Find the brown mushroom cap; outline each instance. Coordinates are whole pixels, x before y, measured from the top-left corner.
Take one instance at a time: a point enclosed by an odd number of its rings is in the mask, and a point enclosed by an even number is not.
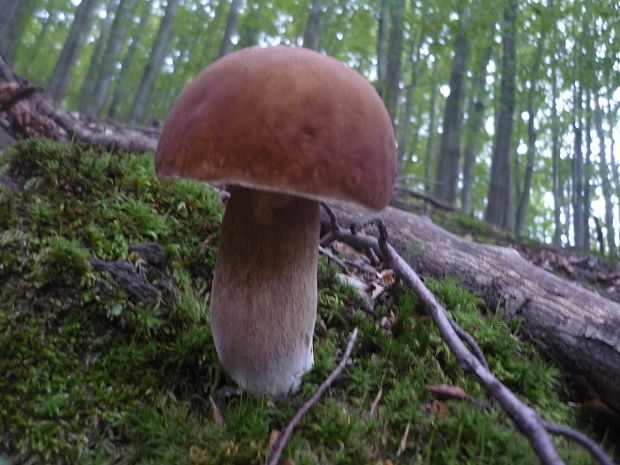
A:
[[[392,125],[384,105],[374,88],[359,74],[337,60],[306,49],[253,47],[232,53],[217,61],[200,73],[181,96],[170,113],[160,138],[155,159],[156,173],[161,177],[187,178],[242,185],[246,187],[318,199],[334,199],[358,203],[374,209],[384,208],[390,199],[396,171],[396,149]]]

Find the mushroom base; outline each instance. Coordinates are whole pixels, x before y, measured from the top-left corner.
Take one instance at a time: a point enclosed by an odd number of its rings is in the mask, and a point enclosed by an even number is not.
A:
[[[319,204],[311,200],[239,187],[235,187],[228,202],[221,230],[219,248],[211,295],[212,327],[216,349],[223,367],[242,388],[254,394],[264,394],[274,397],[283,397],[299,388],[301,376],[310,369],[313,363],[313,336],[317,304],[317,271],[319,228]]]

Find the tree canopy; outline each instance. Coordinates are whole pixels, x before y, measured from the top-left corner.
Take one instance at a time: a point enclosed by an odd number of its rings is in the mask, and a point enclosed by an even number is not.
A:
[[[620,227],[619,116],[620,98],[620,2],[607,0],[466,0],[309,0],[227,0],[1,0],[0,48],[14,68],[70,108],[140,126],[158,126],[192,77],[220,56],[246,46],[288,45],[314,48],[344,61],[371,81],[383,97],[397,133],[400,183],[433,194],[463,211],[516,233],[547,242],[617,255]]]

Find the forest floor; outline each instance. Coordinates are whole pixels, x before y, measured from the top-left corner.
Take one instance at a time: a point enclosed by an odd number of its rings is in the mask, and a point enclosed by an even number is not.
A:
[[[151,155],[110,154],[89,148],[43,140],[25,140],[7,149],[0,157],[0,373],[0,464],[36,463],[133,464],[264,464],[272,439],[337,364],[353,327],[359,327],[358,341],[346,371],[311,410],[294,433],[284,455],[288,464],[529,464],[538,462],[529,444],[503,412],[487,400],[476,382],[464,374],[415,296],[398,283],[382,283],[384,289],[372,296],[372,309],[365,308],[354,289],[342,283],[332,262],[322,255],[319,270],[319,304],[315,338],[315,367],[304,377],[301,391],[290,399],[276,401],[237,392],[219,366],[211,336],[208,300],[223,208],[217,193],[197,183],[160,181],[154,177]],[[454,279],[425,281],[462,327],[472,333],[486,355],[493,373],[549,421],[574,427],[594,437],[611,454],[619,454],[620,428],[618,421],[575,392],[576,384],[523,337],[518,319],[508,324]],[[587,275],[586,284],[617,296],[616,281],[601,278],[618,272],[611,264],[530,244],[519,248],[541,264],[578,280]],[[446,215],[445,223],[477,240],[510,243],[510,238],[458,215]],[[569,464],[591,464],[593,459],[577,445],[556,438],[557,449]],[[440,385],[461,388],[472,400],[456,399],[432,392]]]

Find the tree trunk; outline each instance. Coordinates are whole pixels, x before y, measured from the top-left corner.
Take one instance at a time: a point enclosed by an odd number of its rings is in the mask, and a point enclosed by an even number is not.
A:
[[[257,3],[248,6],[251,10],[247,17],[248,21],[240,25],[239,37],[240,35],[239,44],[239,48],[245,48],[257,45],[258,42],[259,30],[255,25],[260,22],[261,14],[261,6]]]
[[[459,22],[454,44],[454,57],[452,65],[450,80],[450,94],[446,100],[444,109],[443,128],[438,155],[438,162],[435,180],[435,187],[434,194],[437,198],[454,205],[457,199],[457,188],[461,159],[461,144],[463,111],[462,107],[465,93],[464,82],[470,48],[470,44],[467,36],[470,17],[470,13],[468,7],[463,7],[459,12]]]
[[[517,0],[508,0],[504,12],[503,39],[503,53],[501,65],[502,73],[501,79],[496,131],[493,148],[487,206],[485,217],[487,221],[497,226],[506,228],[510,221],[508,214],[511,202],[510,153],[512,142],[513,117],[515,101],[516,51],[515,35],[516,29]]]
[[[468,116],[467,121],[467,127],[465,137],[464,159],[463,166],[463,186],[461,192],[461,210],[463,214],[470,215],[472,212],[472,205],[474,173],[476,158],[481,146],[480,141],[480,135],[483,125],[483,120],[485,108],[486,94],[485,85],[487,73],[486,69],[491,57],[493,49],[493,44],[490,44],[486,50],[480,64],[472,81],[467,112]]]
[[[61,101],[64,97],[70,80],[70,71],[77,61],[85,39],[89,30],[94,10],[99,0],[82,0],[75,12],[75,16],[59,57],[57,61],[46,89],[46,94],[51,98],[57,101]]]
[[[606,232],[607,247],[610,257],[615,257],[617,254],[617,248],[615,238],[614,216],[613,211],[614,206],[612,197],[613,195],[610,180],[609,168],[606,156],[606,152],[605,135],[603,127],[603,111],[599,103],[600,93],[600,89],[596,92],[595,99],[595,110],[594,114],[596,130],[599,140],[600,151],[599,156],[599,170],[601,178],[601,185],[603,196],[605,203],[605,221],[604,221]]]
[[[573,90],[574,104],[573,118],[574,152],[572,162],[572,169],[573,193],[572,197],[573,211],[574,244],[577,249],[584,249],[583,224],[583,180],[582,121],[583,80],[574,83],[574,92]]]
[[[383,94],[383,90],[386,73],[388,48],[387,33],[389,29],[389,0],[380,0],[380,8],[378,20],[378,28],[376,49],[377,61],[377,82],[376,87],[380,94]]]
[[[590,182],[593,172],[591,160],[592,140],[591,133],[592,129],[591,118],[591,96],[590,91],[588,91],[586,97],[587,104],[585,108],[585,126],[586,152],[584,172],[583,210],[583,232],[584,248],[587,252],[591,249],[590,244],[590,232],[589,221],[591,214],[591,195]]]
[[[93,105],[91,109],[92,113],[98,116],[102,115],[110,83],[115,72],[115,65],[119,61],[119,57],[127,31],[130,18],[136,8],[137,0],[120,0],[110,31],[107,41],[106,47],[102,57],[101,64],[98,70],[98,76],[94,88],[94,96]]]
[[[528,139],[527,158],[523,183],[518,204],[515,225],[515,233],[517,237],[521,236],[525,221],[529,204],[530,195],[536,150],[536,132],[534,122],[536,115],[536,111],[535,100],[537,93],[538,72],[542,58],[545,42],[546,34],[546,30],[543,29],[535,54],[530,76],[530,87],[528,91],[527,107],[528,109],[528,123],[527,127]]]
[[[311,2],[303,38],[303,47],[311,49],[317,50],[320,36],[321,21],[322,13],[322,0],[312,0]]]
[[[418,273],[435,277],[456,276],[464,286],[479,294],[490,309],[499,311],[508,320],[517,317],[523,318],[523,327],[534,342],[567,369],[584,376],[608,405],[620,412],[620,384],[610,380],[620,379],[620,305],[542,269],[526,261],[513,249],[474,243],[456,236],[433,224],[429,219],[388,207],[380,215],[386,222],[390,242]],[[332,208],[343,225],[359,220],[370,213],[362,208],[348,205],[339,205]]]
[[[9,64],[14,65],[17,50],[19,46],[23,31],[32,16],[32,13],[36,5],[34,0],[10,0],[7,2],[0,2],[1,13],[0,18],[0,52],[4,54],[5,58]]]
[[[114,16],[108,12],[101,26],[96,40],[94,49],[92,53],[88,69],[82,84],[82,88],[78,105],[79,111],[83,113],[90,113],[92,106],[92,100],[94,97],[94,84],[101,65],[103,48],[107,40]]]
[[[109,119],[116,119],[119,112],[119,104],[123,97],[129,70],[133,61],[133,59],[139,43],[137,34],[131,38],[131,43],[122,61],[119,74],[114,84],[114,90],[108,110],[108,114],[107,115]],[[150,17],[151,13],[150,5],[146,4],[136,26],[136,30],[140,31],[145,27]]]
[[[412,38],[410,44],[409,56],[411,61],[411,79],[406,92],[404,113],[399,124],[399,134],[397,147],[398,151],[398,173],[402,172],[403,167],[408,157],[408,149],[407,144],[413,123],[410,122],[413,104],[413,99],[418,80],[418,75],[420,56],[420,46],[423,40],[423,33],[421,29],[417,41]],[[413,50],[417,48],[415,55],[413,57]]]
[[[137,124],[142,119],[158,72],[170,41],[174,15],[181,0],[168,0],[165,12],[159,28],[146,66],[134,101],[129,121],[130,124]]]
[[[561,173],[560,166],[560,119],[557,108],[558,94],[557,84],[558,76],[558,65],[556,55],[554,51],[552,58],[552,74],[551,78],[552,96],[551,116],[552,148],[552,187],[554,203],[554,227],[553,244],[557,247],[561,247],[562,243],[562,235],[563,227],[561,219],[561,213],[563,202]],[[553,43],[558,43],[556,38]]]
[[[236,32],[238,19],[240,11],[241,0],[232,0],[226,22],[224,33],[220,45],[218,53],[218,59],[233,51],[232,37]]]
[[[436,130],[435,127],[438,86],[436,82],[438,65],[437,64],[437,60],[435,60],[432,65],[431,91],[429,115],[428,130],[428,135],[425,153],[425,160],[424,164],[425,174],[425,192],[430,193],[432,189],[431,176],[432,178],[433,156],[435,149],[434,143]]]
[[[401,70],[402,64],[403,47],[404,25],[404,18],[406,10],[406,4],[405,0],[393,0],[390,10],[390,29],[385,81],[382,94],[385,105],[394,123],[396,121],[398,100],[400,93]]]

